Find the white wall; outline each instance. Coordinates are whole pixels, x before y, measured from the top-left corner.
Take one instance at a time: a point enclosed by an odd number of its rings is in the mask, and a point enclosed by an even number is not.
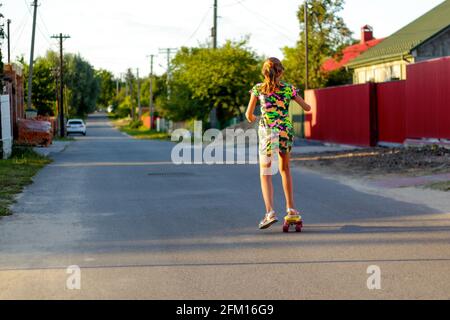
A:
[[[12,132],[11,128],[10,109],[10,103],[8,95],[2,95],[0,99],[1,129],[2,130],[1,134],[1,138],[3,153],[3,159],[7,158],[11,155],[12,149]]]

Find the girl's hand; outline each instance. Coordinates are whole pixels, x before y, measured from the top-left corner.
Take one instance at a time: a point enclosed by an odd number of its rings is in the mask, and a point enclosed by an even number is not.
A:
[[[254,114],[254,113],[258,98],[253,94],[251,94],[251,96],[249,104],[246,112],[245,115],[249,123],[252,123],[256,121],[256,117]]]
[[[251,123],[255,122],[257,118],[256,117],[254,114],[246,114],[246,117],[249,123]]]
[[[305,105],[301,107],[303,107],[303,108],[306,112],[310,112],[312,109],[312,107],[308,104],[305,103]]]
[[[299,95],[295,97],[294,100],[296,102],[307,112],[309,112],[313,109],[312,108],[309,104],[307,104]]]

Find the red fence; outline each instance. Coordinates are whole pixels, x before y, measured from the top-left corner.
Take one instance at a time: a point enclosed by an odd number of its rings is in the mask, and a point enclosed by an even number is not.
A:
[[[406,86],[406,81],[398,81],[394,82],[381,83],[376,85],[377,99],[378,135],[378,141],[383,142],[403,143],[406,136],[405,126],[406,98],[405,94]]]
[[[450,139],[450,57],[441,59],[428,61],[415,64],[409,65],[407,70],[406,99],[408,108],[406,115],[406,135],[410,138],[441,138]]]
[[[306,91],[305,96],[306,100],[313,108],[313,112],[305,117],[305,136],[310,139],[340,143],[368,146],[381,142],[403,143],[406,138],[427,138],[450,139],[450,57],[408,65],[407,70],[407,80],[375,84],[353,85]]]
[[[373,84],[365,84],[361,85],[354,85],[306,91],[306,100],[313,108],[313,112],[306,115],[305,132],[306,138],[317,140],[348,144],[360,145],[367,146],[372,144],[372,134],[373,130],[371,120],[373,104],[372,90]]]

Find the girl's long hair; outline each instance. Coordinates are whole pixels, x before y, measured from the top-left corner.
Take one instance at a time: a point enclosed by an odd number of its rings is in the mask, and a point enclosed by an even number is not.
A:
[[[264,77],[264,81],[261,87],[261,92],[264,94],[269,94],[275,92],[278,87],[279,89],[280,83],[280,79],[281,75],[284,70],[284,68],[280,60],[273,57],[266,60],[263,65],[262,72]]]

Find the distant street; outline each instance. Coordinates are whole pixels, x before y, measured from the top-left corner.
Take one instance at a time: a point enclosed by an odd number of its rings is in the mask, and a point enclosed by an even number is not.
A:
[[[297,204],[304,211],[305,227],[303,234],[282,234],[281,223],[262,233],[256,227],[264,212],[260,191],[258,166],[252,165],[172,165],[170,157],[173,142],[135,140],[124,135],[112,127],[105,115],[97,114],[88,118],[88,136],[77,138],[65,151],[54,156],[55,161],[40,172],[15,205],[13,216],[0,219],[0,299],[168,299],[407,299],[450,299],[450,208],[445,212],[420,203],[369,193],[309,171],[295,168],[294,176]],[[81,290],[66,289],[66,267],[76,265],[81,268]],[[366,269],[373,264],[381,269],[381,290],[368,290]],[[279,175],[275,179],[277,207],[281,218],[284,214],[284,200]]]

